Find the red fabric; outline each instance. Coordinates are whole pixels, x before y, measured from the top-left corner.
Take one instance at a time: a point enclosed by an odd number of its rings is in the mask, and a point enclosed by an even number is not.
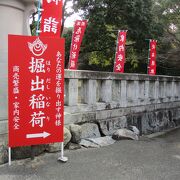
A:
[[[9,147],[25,146],[58,142],[63,142],[64,106],[64,39],[58,38],[50,38],[30,36],[21,36],[9,35],[8,65],[9,75],[8,81],[9,95]],[[43,137],[48,134],[48,137]]]
[[[116,50],[116,54],[114,68],[114,72],[120,73],[124,73],[125,56],[125,47],[126,39],[127,31],[119,31],[118,36],[118,41]]]
[[[62,0],[43,0],[42,9],[43,9],[42,13],[42,17],[41,22],[40,29],[42,32],[41,31],[40,36],[53,37],[60,37],[61,28],[62,24],[62,10],[63,4]]]
[[[156,75],[156,51],[157,41],[155,40],[150,40],[150,48],[149,59],[148,74],[151,75]]]
[[[71,45],[69,61],[68,69],[75,70],[77,70],[78,66],[78,60],[80,49],[81,44],[83,39],[84,34],[87,24],[87,20],[77,20],[75,23],[74,27],[74,31],[73,32]]]

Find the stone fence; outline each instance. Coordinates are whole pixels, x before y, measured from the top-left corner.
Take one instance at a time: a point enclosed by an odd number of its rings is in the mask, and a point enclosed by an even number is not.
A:
[[[179,111],[180,105],[180,77],[160,76],[152,76],[136,74],[120,74],[104,72],[82,71],[73,71],[65,70],[65,124],[77,123],[82,124],[88,122],[97,123],[100,127],[102,134],[107,135],[116,129],[129,126],[127,125],[135,125],[145,134],[158,131],[168,127],[175,126],[179,124],[180,115]]]

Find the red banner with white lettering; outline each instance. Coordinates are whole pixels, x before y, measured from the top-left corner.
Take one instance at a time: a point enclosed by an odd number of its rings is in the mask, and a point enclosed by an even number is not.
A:
[[[83,38],[84,34],[87,24],[87,20],[77,20],[76,22],[75,20],[74,30],[73,32],[71,45],[70,54],[69,60],[68,69],[75,70],[77,70],[78,64],[77,66],[79,54],[80,50],[80,48]]]
[[[150,40],[149,44],[150,43],[149,55],[149,59],[148,74],[151,75],[156,75],[156,51],[157,41],[155,40]]]
[[[125,56],[125,47],[126,39],[127,31],[119,31],[118,34],[118,40],[117,44],[116,53],[114,67],[114,72],[120,73],[124,73]]]
[[[62,10],[63,4],[62,0],[43,0],[42,9],[43,9],[42,14],[41,24],[40,29],[40,36],[55,37],[60,37],[61,28],[62,22]]]
[[[9,46],[8,53],[8,81],[9,113],[9,147],[24,146],[59,142],[63,142],[64,104],[64,39],[58,38],[51,38],[37,37],[23,36],[9,35],[8,46]]]

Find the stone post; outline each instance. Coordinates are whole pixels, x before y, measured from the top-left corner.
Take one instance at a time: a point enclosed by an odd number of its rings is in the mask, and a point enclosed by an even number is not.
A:
[[[68,85],[67,89],[66,87],[67,92],[65,92],[67,100],[67,105],[69,106],[73,106],[77,105],[78,101],[78,79],[69,79]]]
[[[112,102],[112,80],[107,80],[103,81],[101,89],[101,97],[102,101],[108,103]]]
[[[149,104],[149,80],[146,80],[145,83],[145,97],[144,104]]]
[[[121,80],[121,92],[120,105],[122,107],[126,107],[127,105],[127,81],[125,80]]]
[[[8,34],[23,35],[30,35],[29,20],[29,18],[30,14],[36,10],[32,0],[1,0],[0,3],[0,22],[1,26],[0,31],[0,128],[0,134],[7,133],[8,105],[8,87],[7,83],[8,79]]]
[[[85,103],[90,104],[88,105],[96,104],[96,80],[87,80],[86,84],[85,85],[86,89],[85,87]]]

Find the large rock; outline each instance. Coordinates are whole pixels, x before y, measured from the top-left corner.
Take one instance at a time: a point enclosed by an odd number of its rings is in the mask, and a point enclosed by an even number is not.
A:
[[[23,159],[28,158],[30,157],[39,155],[45,151],[46,147],[46,145],[34,145],[32,146],[18,147],[12,148],[11,153],[12,151],[12,159]]]
[[[80,143],[81,146],[88,148],[98,148],[101,146],[88,139],[82,139]]]
[[[46,148],[46,151],[51,152],[57,152],[61,150],[61,143],[50,143],[52,144],[48,144]],[[70,132],[69,129],[68,130],[65,126],[64,129],[64,147],[70,142],[71,138],[72,137]]]
[[[72,137],[71,133],[65,126],[64,128],[64,147],[69,143]]]
[[[81,145],[76,143],[71,143],[71,141],[68,145],[68,149],[71,150],[76,150],[81,148]]]
[[[83,139],[88,138],[92,138],[101,137],[99,130],[98,125],[93,123],[86,123],[82,125],[81,126],[82,130],[82,134],[81,138]]]
[[[118,140],[129,139],[134,140],[138,140],[139,139],[137,134],[134,132],[130,130],[126,129],[120,129],[116,131],[115,131],[112,136],[113,139]]]
[[[127,126],[127,118],[124,116],[121,117],[108,119],[104,121],[99,121],[100,126],[101,130],[101,131],[103,134],[103,135],[107,136],[111,136],[115,131],[122,128],[126,128]]]
[[[7,146],[3,145],[0,145],[0,164],[4,164],[4,163],[8,162],[8,151]]]
[[[57,152],[61,150],[61,143],[51,143],[47,145],[46,150],[48,152]]]
[[[73,124],[71,124],[69,125],[69,129],[70,131],[72,136],[71,141],[73,143],[79,144],[81,140],[82,130],[81,126]]]
[[[93,148],[106,146],[114,144],[116,141],[109,136],[104,136],[106,137],[91,138],[82,139],[80,143],[80,145],[86,147],[86,148],[90,147],[94,147]]]

